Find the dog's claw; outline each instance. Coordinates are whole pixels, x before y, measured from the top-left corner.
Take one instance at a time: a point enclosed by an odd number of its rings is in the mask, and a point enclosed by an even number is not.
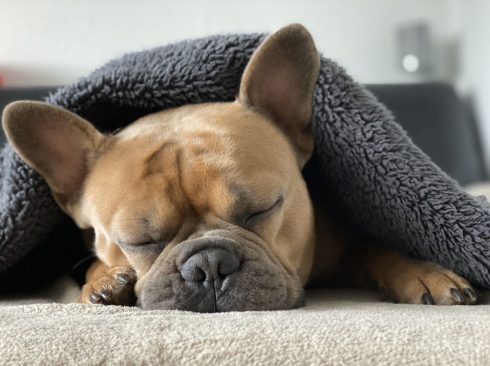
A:
[[[461,304],[465,303],[465,298],[463,294],[460,290],[455,288],[451,288],[450,291],[452,298],[454,299],[456,303]]]
[[[112,295],[110,291],[104,289],[100,291],[100,295],[103,299],[104,300],[108,302],[110,302]]]
[[[93,303],[97,303],[99,300],[100,302],[101,296],[96,292],[92,292],[89,296],[89,300]]]
[[[121,283],[125,285],[127,285],[129,282],[129,276],[127,274],[123,273],[118,273],[116,277],[117,280]]]
[[[422,303],[426,305],[434,305],[434,301],[430,295],[431,294],[425,293],[424,293],[422,297]]]
[[[469,300],[471,302],[475,302],[478,297],[478,296],[475,291],[471,288],[465,288],[463,291],[465,295]]]

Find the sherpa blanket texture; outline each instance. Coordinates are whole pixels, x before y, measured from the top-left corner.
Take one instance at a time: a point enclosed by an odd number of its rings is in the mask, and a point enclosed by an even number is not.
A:
[[[487,202],[466,193],[413,144],[391,114],[373,95],[347,75],[343,68],[323,56],[314,98],[314,125],[316,148],[313,170],[319,181],[319,192],[328,208],[385,243],[416,256],[438,262],[486,289],[490,287],[490,207]],[[146,51],[126,55],[107,64],[73,85],[61,88],[47,100],[51,103],[66,108],[86,118],[103,131],[109,131],[126,125],[141,116],[163,109],[193,103],[233,100],[237,93],[241,75],[250,56],[265,37],[260,34],[222,35],[182,42]],[[24,164],[7,144],[0,155],[0,272],[12,265],[39,243],[62,217],[42,179]]]

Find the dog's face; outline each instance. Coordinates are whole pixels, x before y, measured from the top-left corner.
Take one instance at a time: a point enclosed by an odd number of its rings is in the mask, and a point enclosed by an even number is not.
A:
[[[127,262],[136,270],[138,280],[135,289],[139,303],[144,308],[214,311],[285,309],[301,305],[304,286],[312,266],[314,244],[313,209],[300,170],[311,154],[313,141],[310,129],[313,89],[318,74],[319,58],[310,35],[302,26],[293,25],[276,32],[265,41],[254,54],[244,73],[237,101],[184,106],[145,116],[115,135],[103,135],[85,120],[68,112],[42,103],[17,102],[6,109],[4,123],[8,137],[20,155],[47,180],[58,203],[82,228],[94,228],[96,253],[108,266]]]
[[[95,229],[99,256],[111,264],[112,247],[121,248],[137,272],[136,292],[143,307],[207,310],[211,308],[240,310],[291,307],[297,304],[311,264],[313,244],[312,212],[306,188],[295,156],[286,139],[268,120],[238,103],[225,103],[182,107],[147,116],[115,136],[94,166],[86,182],[85,190],[77,216]]]

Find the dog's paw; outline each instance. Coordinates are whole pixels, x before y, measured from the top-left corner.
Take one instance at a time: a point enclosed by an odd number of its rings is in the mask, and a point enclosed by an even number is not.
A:
[[[136,281],[136,276],[135,272],[132,268],[128,267],[115,266],[108,269],[105,273],[105,275],[92,282],[89,282],[84,285],[78,300],[79,303],[113,305],[122,305],[129,306],[134,305],[135,301],[134,289],[134,285]]]
[[[439,265],[430,262],[414,261],[410,264],[393,272],[391,278],[384,283],[380,288],[380,294],[383,299],[401,303],[433,305],[467,305],[476,304],[478,296],[476,291],[465,279],[451,271]]]

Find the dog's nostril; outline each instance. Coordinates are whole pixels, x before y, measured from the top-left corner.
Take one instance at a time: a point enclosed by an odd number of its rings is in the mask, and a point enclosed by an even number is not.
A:
[[[186,260],[181,269],[181,274],[185,281],[197,282],[212,281],[222,279],[237,271],[240,265],[238,257],[226,249],[218,248],[206,248],[194,254]]]
[[[198,282],[205,281],[206,277],[206,274],[198,267],[189,267],[184,265],[182,268],[181,274],[183,278],[187,281],[194,282]]]

